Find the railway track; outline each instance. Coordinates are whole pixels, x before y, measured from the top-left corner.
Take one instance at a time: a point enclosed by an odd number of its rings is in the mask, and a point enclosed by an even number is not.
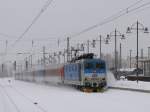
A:
[[[7,104],[11,105],[11,108],[13,108],[13,111],[10,108],[11,112],[24,112],[30,111],[35,112],[49,112],[45,110],[42,106],[37,103],[39,102],[34,101],[20,92],[20,91],[15,88],[10,84],[7,84],[5,85],[6,82],[1,82],[0,85],[0,94],[2,94],[1,96],[5,97],[6,100],[7,98],[7,102],[5,104],[8,109]]]
[[[150,93],[150,90],[144,90],[131,88],[127,88],[117,87],[113,87],[109,86],[108,89],[111,89],[122,90],[135,92],[148,93]]]
[[[4,101],[2,102],[4,107],[3,109],[7,112],[9,112],[11,109],[11,112],[21,112],[21,111],[18,107],[14,101],[13,99],[12,101],[12,98],[10,96],[3,87],[4,86],[0,85],[0,94],[2,98],[1,97],[1,101]]]

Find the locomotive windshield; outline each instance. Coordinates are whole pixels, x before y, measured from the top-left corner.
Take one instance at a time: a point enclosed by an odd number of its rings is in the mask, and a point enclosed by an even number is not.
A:
[[[96,63],[96,69],[105,69],[105,64],[103,63]]]
[[[86,63],[85,64],[85,69],[93,69],[94,68],[94,64],[89,62],[88,62]]]
[[[94,73],[92,72],[100,73],[105,72],[106,67],[105,66],[105,62],[103,61],[101,61],[97,59],[98,60],[86,60],[84,63],[84,69],[85,73]]]

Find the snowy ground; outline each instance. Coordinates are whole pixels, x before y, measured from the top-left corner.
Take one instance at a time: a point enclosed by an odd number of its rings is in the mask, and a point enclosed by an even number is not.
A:
[[[115,79],[112,73],[110,72],[109,71],[107,76],[108,82],[108,86],[113,87],[128,88],[142,90],[146,90],[150,91],[150,82],[146,82],[140,81],[137,83],[137,81],[133,81],[123,80],[119,80],[119,81]]]
[[[58,86],[43,85],[12,80],[12,78],[10,83],[9,84],[8,79],[0,79],[0,112],[101,112],[99,111],[106,112],[149,112],[150,110],[149,106],[150,104],[150,94],[146,93],[142,93],[126,91],[116,90],[107,90],[106,92],[102,93],[84,93],[68,87]],[[34,104],[36,102],[39,104]]]

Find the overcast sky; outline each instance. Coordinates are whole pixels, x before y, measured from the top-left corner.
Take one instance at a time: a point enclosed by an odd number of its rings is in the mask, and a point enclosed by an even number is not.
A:
[[[36,22],[25,36],[12,48],[11,46],[14,41],[21,35],[39,12],[47,0],[0,0],[0,33],[3,33],[9,35],[9,37],[3,36],[1,35],[0,37],[2,41],[0,43],[1,49],[1,53],[3,53],[5,48],[5,40],[8,40],[8,54],[12,53],[21,52],[26,52],[31,51],[31,40],[35,39],[34,48],[35,51],[42,51],[42,46],[45,45],[48,52],[58,50],[57,45],[57,39],[59,38],[63,39],[71,35],[81,31],[86,28],[101,22],[106,18],[112,15],[138,1],[139,0],[53,0],[52,4],[48,8],[41,16]],[[98,38],[100,34],[106,37],[107,33],[112,32],[116,27],[121,33],[126,33],[126,28],[138,20],[146,26],[150,28],[150,4],[146,9],[142,10],[138,10],[105,25],[101,26],[79,36],[71,38],[71,43],[74,45],[79,42],[86,41],[84,40]],[[130,49],[134,50],[133,53],[136,53],[135,48],[136,50],[136,40],[135,33],[131,34],[126,36],[126,40],[122,42],[123,50],[123,56],[126,57],[129,53]],[[149,34],[144,34],[140,33],[140,48],[138,49],[144,48],[144,54],[147,55],[147,47],[150,46],[150,38]],[[112,53],[114,50],[114,38],[112,38],[111,44],[107,46],[103,44],[103,48],[102,49],[104,53]],[[62,49],[65,45],[65,42],[63,40],[60,45]],[[144,0],[139,5],[147,2],[150,0]],[[119,48],[119,40],[118,42],[118,50]]]

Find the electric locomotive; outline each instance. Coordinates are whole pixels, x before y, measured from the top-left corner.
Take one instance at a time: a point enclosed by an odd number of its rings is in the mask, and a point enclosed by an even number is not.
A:
[[[106,65],[104,60],[99,59],[95,59],[93,58],[94,54],[92,53],[88,54],[85,54],[81,56],[77,57],[71,61],[71,62],[64,65],[64,72],[63,77],[62,79],[64,84],[70,84],[75,86],[79,88],[83,88],[100,89],[105,88],[107,86],[106,77]]]

